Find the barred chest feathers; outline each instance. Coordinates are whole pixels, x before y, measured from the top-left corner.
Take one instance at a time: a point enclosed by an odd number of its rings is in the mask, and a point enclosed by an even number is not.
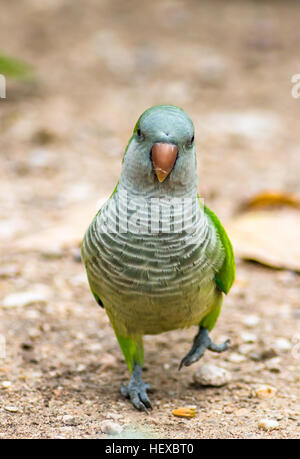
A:
[[[112,314],[125,302],[129,311],[132,305],[137,303],[137,299],[143,296],[149,311],[157,305],[165,304],[168,309],[173,306],[177,309],[188,303],[190,312],[193,307],[197,308],[199,294],[205,309],[206,298],[212,295],[215,289],[213,277],[216,269],[222,265],[224,255],[221,244],[212,225],[211,225],[197,199],[173,200],[171,207],[169,199],[154,199],[150,202],[142,202],[140,197],[129,197],[117,192],[105,205],[95,218],[85,236],[83,248],[87,260],[89,280],[96,292],[101,292],[101,298],[108,312],[112,309]]]

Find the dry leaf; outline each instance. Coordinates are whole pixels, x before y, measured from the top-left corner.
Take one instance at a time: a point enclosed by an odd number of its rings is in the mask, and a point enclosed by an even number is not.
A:
[[[258,208],[260,209],[268,207],[279,207],[286,206],[296,208],[300,208],[300,197],[293,193],[290,193],[278,191],[266,191],[257,194],[244,203],[241,207],[245,210]]]
[[[194,407],[180,407],[180,408],[173,410],[172,413],[174,416],[186,418],[193,418],[195,415],[196,411]]]
[[[232,242],[235,253],[238,257],[249,260],[253,260],[258,262],[275,268],[292,270],[300,272],[300,246],[299,242],[300,226],[300,211],[284,208],[286,209],[267,211],[253,211],[247,212],[232,219],[226,226],[229,236]]]

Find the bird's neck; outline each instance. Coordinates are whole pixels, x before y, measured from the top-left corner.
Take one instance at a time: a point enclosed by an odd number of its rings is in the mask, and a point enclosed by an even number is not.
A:
[[[197,197],[197,188],[198,178],[196,173],[191,177],[189,181],[183,182],[176,182],[167,178],[165,182],[159,183],[155,176],[148,176],[138,181],[134,180],[124,174],[121,175],[117,191],[120,192],[126,193],[131,196],[150,198],[161,198],[165,197],[170,198],[184,198],[188,197],[192,198]]]

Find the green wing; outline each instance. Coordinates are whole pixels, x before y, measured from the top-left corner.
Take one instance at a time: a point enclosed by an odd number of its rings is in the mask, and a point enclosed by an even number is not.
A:
[[[225,251],[225,256],[224,261],[220,269],[215,274],[215,279],[218,286],[226,295],[228,293],[234,281],[235,277],[235,263],[233,250],[232,245],[227,234],[217,216],[206,206],[204,206],[204,211],[214,226],[220,239],[222,244]]]

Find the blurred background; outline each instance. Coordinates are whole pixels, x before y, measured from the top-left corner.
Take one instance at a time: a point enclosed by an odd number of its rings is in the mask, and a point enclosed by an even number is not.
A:
[[[230,336],[234,346],[228,357],[209,355],[204,359],[215,361],[233,374],[233,383],[225,388],[200,390],[191,385],[193,368],[178,376],[177,364],[189,346],[194,330],[180,331],[150,339],[146,344],[149,380],[160,390],[153,396],[157,401],[154,414],[143,421],[118,395],[120,379],[126,381],[125,366],[105,313],[93,302],[80,261],[79,246],[82,235],[99,205],[114,188],[121,170],[121,158],[136,121],[143,111],[154,104],[174,104],[183,108],[194,120],[199,172],[199,193],[228,227],[241,206],[258,194],[275,190],[275,201],[291,200],[289,207],[299,208],[300,182],[299,120],[300,100],[292,97],[292,75],[299,73],[300,5],[298,1],[200,0],[111,1],[105,0],[0,0],[0,74],[6,75],[6,98],[0,99],[0,274],[2,357],[0,361],[0,436],[31,437],[100,437],[106,434],[98,422],[112,418],[125,431],[135,432],[143,426],[143,435],[206,437],[251,437],[273,435],[258,428],[258,421],[265,413],[280,424],[274,436],[297,436],[297,414],[299,405],[299,358],[293,354],[299,335],[299,285],[300,256],[295,260],[282,260],[286,250],[283,245],[279,257],[286,272],[238,261],[238,277],[215,331],[215,341]],[[178,420],[170,412],[182,404],[196,405],[201,413],[194,420]],[[251,394],[260,383],[276,386],[276,396],[269,400],[252,399]],[[272,247],[281,246],[280,221],[279,228]],[[295,226],[294,241],[298,240],[299,226]],[[292,217],[299,225],[299,215]]]

